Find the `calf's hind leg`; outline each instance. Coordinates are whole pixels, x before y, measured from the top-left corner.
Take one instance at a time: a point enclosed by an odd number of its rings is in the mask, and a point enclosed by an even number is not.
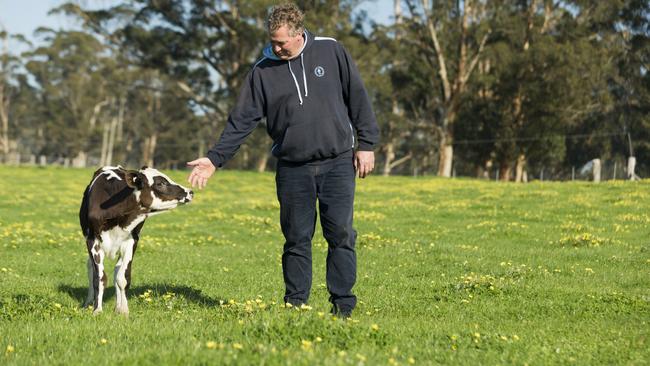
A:
[[[94,303],[94,286],[93,282],[94,270],[94,266],[92,256],[89,256],[88,260],[87,261],[87,269],[88,281],[89,281],[87,298],[86,299],[83,306],[84,308]]]
[[[89,245],[89,251],[92,268],[92,283],[94,300],[93,298],[93,314],[99,314],[102,310],[102,305],[103,293],[107,283],[107,277],[104,268],[103,262],[105,255],[104,251],[101,248],[97,240],[93,240],[92,246]]]

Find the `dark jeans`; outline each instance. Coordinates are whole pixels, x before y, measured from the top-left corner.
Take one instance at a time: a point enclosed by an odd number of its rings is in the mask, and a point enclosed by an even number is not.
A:
[[[286,289],[284,301],[295,305],[308,302],[312,282],[312,262],[311,243],[314,233],[317,215],[316,210],[317,201],[323,234],[328,243],[326,280],[331,302],[341,309],[353,309],[356,304],[356,296],[351,293],[356,280],[356,257],[355,248],[356,232],[353,228],[353,208],[355,184],[355,172],[353,166],[353,152],[349,151],[331,159],[305,163],[294,163],[279,161],[277,165],[276,178],[277,195],[280,205],[280,217],[282,230],[286,241],[282,258],[283,272]]]

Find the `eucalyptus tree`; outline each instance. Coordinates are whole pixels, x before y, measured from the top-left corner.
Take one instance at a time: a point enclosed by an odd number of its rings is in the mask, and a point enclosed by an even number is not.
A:
[[[89,146],[88,141],[94,130],[92,122],[96,112],[96,106],[106,98],[106,83],[102,74],[103,63],[106,59],[104,44],[91,35],[77,31],[56,31],[42,27],[38,32],[43,36],[44,44],[24,54],[27,61],[26,68],[32,76],[38,91],[38,100],[33,102],[32,106],[41,115],[43,135],[47,137],[41,153],[69,159],[86,155]]]
[[[29,89],[21,72],[22,62],[18,55],[10,53],[9,41],[25,44],[30,44],[23,36],[15,34],[11,34],[4,30],[0,23],[0,152],[2,155],[0,161],[8,161],[10,152],[17,150],[21,131],[19,119],[19,114],[21,98]]]
[[[472,76],[481,57],[491,32],[490,24],[485,20],[490,18],[490,3],[476,0],[452,1],[421,0],[417,3],[412,0],[406,0],[410,16],[406,19],[416,43],[411,45],[418,49],[426,59],[424,65],[427,70],[425,79],[428,83],[428,95],[432,109],[429,113],[437,133],[439,154],[438,175],[448,177],[452,174],[454,130],[458,117],[460,102],[472,80]]]

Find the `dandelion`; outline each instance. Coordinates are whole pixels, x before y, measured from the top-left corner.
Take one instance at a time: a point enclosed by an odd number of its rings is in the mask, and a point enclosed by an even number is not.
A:
[[[62,307],[62,305],[58,303],[54,303],[54,307],[58,308],[56,309],[61,309]]]
[[[209,341],[204,345],[209,349],[216,349],[218,347],[218,343],[214,341]]]
[[[301,304],[300,307],[301,310],[306,311],[312,310],[312,307],[308,305],[304,304]]]
[[[3,268],[5,267],[1,268],[2,273],[3,272],[7,272],[8,271],[7,268]]]
[[[371,328],[374,331],[378,331],[379,329],[379,328],[378,324],[373,324],[372,323]]]
[[[342,350],[343,351],[339,351],[338,354],[339,357],[345,357],[347,354],[347,352]]]
[[[357,356],[355,357],[361,361],[361,362],[365,362],[366,361],[366,357],[363,355],[358,353],[354,356]]]
[[[234,343],[233,342],[232,347],[237,350],[241,350],[243,349],[243,345],[239,343]]]
[[[412,365],[415,364],[415,359],[413,357],[409,357],[407,360],[408,363]]]
[[[101,338],[100,340],[100,344],[104,345],[108,343],[108,340],[104,338]]]
[[[593,274],[594,272],[592,268],[585,268],[585,271],[589,273]]]
[[[512,337],[515,341],[519,341],[520,338],[516,335],[513,335]]]
[[[13,345],[7,345],[6,350],[6,354],[14,353],[15,349]]]
[[[307,340],[302,340],[301,342],[301,346],[303,350],[309,350],[312,346],[313,343],[311,341]]]

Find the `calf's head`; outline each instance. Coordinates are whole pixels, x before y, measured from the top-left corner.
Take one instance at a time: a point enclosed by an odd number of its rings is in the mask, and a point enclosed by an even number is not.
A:
[[[189,203],[193,197],[192,191],[176,183],[166,175],[155,169],[144,166],[138,171],[128,171],[125,176],[126,184],[131,188],[135,189],[136,198],[139,202],[142,208],[151,213],[163,212],[174,208],[181,204]]]

